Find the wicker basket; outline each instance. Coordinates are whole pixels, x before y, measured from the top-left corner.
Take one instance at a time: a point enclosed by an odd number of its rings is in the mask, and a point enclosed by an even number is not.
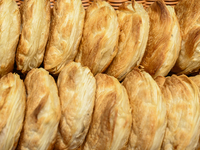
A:
[[[165,0],[165,4],[167,5],[174,6],[178,3],[179,0]],[[144,0],[146,1],[145,4],[145,8],[147,8],[156,1],[154,0]]]
[[[118,9],[120,5],[124,2],[128,2],[131,3],[131,0],[106,0],[116,9]],[[157,0],[135,0],[139,3],[144,5],[143,6],[146,8],[149,7],[152,3],[156,1]],[[168,5],[175,6],[178,2],[180,0],[165,0],[165,3]],[[89,5],[94,1],[92,0],[82,0],[84,8],[87,9]],[[16,0],[17,3],[20,8],[21,3],[23,3],[23,0]],[[56,0],[50,0],[51,6],[52,9]]]

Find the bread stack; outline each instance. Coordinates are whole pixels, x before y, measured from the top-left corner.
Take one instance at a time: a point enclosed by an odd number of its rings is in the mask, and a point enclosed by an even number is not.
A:
[[[200,75],[193,75],[200,70],[199,46],[200,28],[199,24],[200,10],[200,2],[196,0],[189,1],[181,0],[176,7],[167,6],[163,0],[159,0],[151,4],[146,11],[141,3],[137,3],[133,0],[131,4],[123,3],[117,11],[106,1],[96,0],[85,10],[81,0],[57,0],[51,14],[50,0],[25,0],[20,10],[14,0],[1,0],[0,5],[0,137],[0,150],[113,150],[191,150],[200,149]]]
[[[196,0],[191,0],[193,1],[189,2],[187,0],[183,0],[179,2],[175,8],[180,25],[181,29],[182,39],[181,49],[179,57],[173,70],[172,71],[179,74],[189,74],[193,72],[196,72],[200,69],[199,64],[199,45],[200,35],[199,37],[200,28],[199,24],[200,12],[199,8],[200,6],[200,1]],[[188,11],[180,11],[186,7]]]
[[[117,13],[119,22],[120,32],[118,43],[118,52],[117,54],[108,68],[106,72],[106,73],[115,77],[120,81],[124,79],[128,72],[129,72],[133,69],[132,68],[140,64],[142,60],[142,58],[145,52],[145,50],[147,43],[149,31],[149,18],[148,14],[144,9],[142,5],[135,2],[134,1],[132,5],[125,6],[127,5],[125,4],[118,9]]]

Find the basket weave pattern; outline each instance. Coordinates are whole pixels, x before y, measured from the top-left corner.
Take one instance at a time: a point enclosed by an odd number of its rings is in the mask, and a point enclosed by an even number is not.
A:
[[[118,9],[120,5],[124,2],[127,2],[131,3],[131,1],[129,0],[108,0],[109,3],[116,9]],[[152,3],[156,1],[157,0],[136,0],[138,2],[136,3],[144,4],[142,5],[146,8],[149,7]],[[178,2],[180,0],[165,0],[166,5],[168,5],[175,6]],[[94,1],[92,0],[82,0],[83,5],[86,10],[87,8],[87,7]],[[20,4],[23,3],[23,0],[16,0],[17,3],[20,8]],[[52,9],[56,0],[50,0],[51,6]]]

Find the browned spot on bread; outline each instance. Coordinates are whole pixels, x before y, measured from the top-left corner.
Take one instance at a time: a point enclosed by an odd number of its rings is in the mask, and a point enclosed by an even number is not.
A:
[[[78,70],[77,66],[74,66],[74,67],[70,69],[68,73],[68,77],[65,82],[67,90],[68,89],[75,90],[76,89],[76,85],[75,81],[76,79],[75,80],[76,76],[76,75],[78,71]]]
[[[0,110],[1,110],[6,102],[6,98],[7,98],[11,89],[11,87],[9,87],[5,90],[4,91],[2,95],[2,98],[0,102]]]
[[[103,103],[101,107],[104,107],[99,109],[103,109],[102,112],[100,119],[100,122],[101,132],[99,136],[98,140],[105,140],[105,144],[106,143],[109,143],[106,141],[107,139],[106,135],[107,136],[109,136],[108,138],[111,142],[113,139],[114,130],[115,122],[116,120],[114,120],[113,122],[113,126],[112,126],[110,121],[112,116],[112,114],[111,114],[115,106],[116,94],[117,93],[111,92],[113,93],[109,93],[105,98],[105,101]],[[99,145],[98,143],[98,147],[95,148],[98,149],[102,149],[100,150],[106,149],[108,145],[104,144],[106,145]],[[116,116],[115,118],[116,119]]]
[[[192,57],[196,49],[197,44],[196,46],[195,44],[200,40],[200,27],[199,27],[192,29],[188,34],[187,39],[185,45],[186,53],[186,57],[187,55],[190,59]]]
[[[155,4],[153,4],[151,9],[159,14],[160,14],[160,20],[164,20],[162,19],[166,20],[165,19],[167,20],[169,17],[169,13],[167,9],[166,10],[166,6],[165,6],[163,1],[156,1]]]
[[[35,122],[37,123],[38,119],[38,116],[41,110],[42,110],[46,103],[48,99],[49,93],[45,93],[47,94],[42,98],[40,102],[33,112],[33,117]]]

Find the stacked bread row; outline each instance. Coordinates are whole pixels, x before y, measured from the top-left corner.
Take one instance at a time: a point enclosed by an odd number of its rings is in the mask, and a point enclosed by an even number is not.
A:
[[[27,75],[24,82],[20,79],[18,75],[10,73],[0,79],[0,116],[1,120],[0,129],[0,150],[16,150],[51,150],[54,148],[56,150],[122,150],[131,150],[135,149],[142,150],[157,150],[161,149],[165,150],[174,149],[182,150],[184,149],[193,150],[199,148],[200,122],[200,75],[190,78],[184,75],[178,76],[174,75],[170,77],[158,77],[154,80],[147,72],[135,68],[129,73],[121,84],[116,78],[108,75],[99,73],[94,77],[90,70],[86,67],[82,67],[80,63],[73,62],[69,62],[62,70],[58,77],[57,86],[52,76],[45,69],[41,68],[32,69]]]
[[[94,75],[103,72],[113,76],[122,81],[128,73],[136,66],[140,66],[154,77],[161,76],[165,76],[171,71],[178,74],[190,74],[198,71],[200,67],[199,50],[199,26],[198,22],[200,14],[200,5],[199,1],[195,0],[191,3],[183,0],[178,3],[175,9],[170,6],[166,6],[162,0],[153,3],[147,11],[139,4],[133,1],[132,5],[123,4],[117,12],[106,1],[96,1],[85,11],[80,0],[75,0],[71,1],[61,0],[57,1],[53,10],[53,16],[50,15],[50,5],[48,0],[42,0],[38,2],[31,0],[25,0],[21,9],[21,15],[14,0],[4,0],[1,4],[1,10],[0,14],[2,19],[1,28],[1,37],[0,42],[1,47],[0,76],[2,76],[13,70],[14,62],[16,61],[17,70],[26,73],[32,69],[40,66],[43,62],[44,68],[52,74],[57,75],[68,62],[74,60],[89,68]]]

